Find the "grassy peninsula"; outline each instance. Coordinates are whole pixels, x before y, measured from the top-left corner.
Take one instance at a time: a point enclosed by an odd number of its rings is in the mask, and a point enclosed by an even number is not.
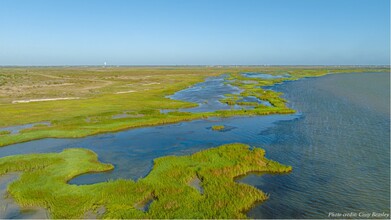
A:
[[[120,67],[116,68],[78,67],[48,68],[0,68],[0,127],[36,123],[18,133],[4,131],[0,133],[0,146],[47,137],[78,137],[144,126],[150,126],[211,117],[225,117],[293,113],[279,93],[262,88],[285,81],[334,73],[390,71],[383,68],[358,68],[288,67],[169,67]],[[152,171],[145,177],[138,180],[123,179],[87,185],[72,185],[67,182],[79,175],[94,172],[104,172],[114,169],[113,165],[100,163],[95,153],[85,149],[67,149],[60,153],[17,155],[0,158],[0,175],[15,172],[22,172],[20,178],[8,186],[8,192],[21,207],[39,206],[48,209],[51,218],[229,218],[245,218],[245,212],[257,202],[267,200],[267,195],[251,186],[235,182],[236,177],[252,172],[262,172],[281,173],[290,172],[292,168],[266,159],[264,150],[241,144],[229,144],[196,153],[188,156],[171,156],[155,159]],[[243,106],[243,109],[220,110],[213,112],[189,113],[176,110],[197,106],[193,103],[172,100],[166,97],[214,75],[227,74],[226,82],[241,89],[240,94],[227,94],[219,101],[234,106]],[[242,72],[259,72],[277,76],[289,73],[289,78],[252,78],[244,76]],[[216,125],[212,130],[221,130],[225,127]],[[172,110],[168,112],[161,112],[162,108]],[[250,96],[254,101],[247,101]],[[261,100],[270,104],[265,105]]]
[[[31,123],[50,122],[50,126],[36,126],[24,129],[17,133],[11,134],[3,131],[0,137],[0,147],[15,143],[50,137],[57,138],[74,138],[106,132],[112,132],[137,127],[158,125],[211,117],[225,117],[247,115],[281,114],[295,112],[287,107],[284,100],[279,93],[264,90],[260,87],[270,85],[287,80],[294,80],[304,77],[320,76],[325,74],[346,72],[381,71],[389,71],[389,69],[377,67],[368,68],[346,67],[282,67],[242,66],[236,67],[225,66],[221,67],[76,67],[0,67],[0,127],[4,127]],[[229,72],[229,80],[232,85],[237,86],[244,91],[239,95],[228,95],[220,101],[231,105],[252,106],[252,109],[229,110],[199,113],[177,112],[178,109],[194,107],[195,103],[170,100],[167,96],[204,80],[208,77],[220,75]],[[273,75],[290,74],[291,78],[267,79],[257,79],[244,77],[240,72],[261,72]],[[267,106],[254,102],[247,102],[239,101],[241,97],[252,96],[269,102],[272,106]],[[169,109],[174,111],[167,113],[160,113],[161,109]],[[125,117],[115,118],[120,114],[125,114]]]
[[[51,218],[80,218],[85,217],[86,213],[94,213],[98,210],[104,210],[98,218],[246,218],[244,212],[250,208],[255,202],[267,199],[267,195],[261,191],[251,186],[235,182],[236,177],[252,172],[286,173],[292,171],[292,167],[283,165],[265,158],[265,151],[259,148],[254,148],[241,144],[228,144],[198,152],[188,156],[169,156],[155,159],[153,168],[149,175],[136,181],[128,179],[117,180],[88,185],[71,185],[66,183],[71,179],[85,173],[107,171],[113,169],[113,165],[100,163],[95,153],[85,149],[67,149],[60,153],[17,155],[0,158],[0,175],[11,172],[24,172],[18,180],[9,185],[8,191],[21,207],[38,206],[49,209]],[[190,184],[195,178],[199,179],[202,192]],[[147,210],[140,208],[147,203],[151,203]]]

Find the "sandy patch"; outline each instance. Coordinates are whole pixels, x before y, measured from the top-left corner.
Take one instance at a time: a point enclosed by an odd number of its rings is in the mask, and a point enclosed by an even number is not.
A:
[[[147,83],[141,84],[145,86],[148,85],[157,85],[161,83],[155,82],[150,82],[152,83]]]
[[[36,99],[20,100],[16,100],[12,101],[13,104],[20,103],[25,103],[36,102],[51,101],[66,100],[70,100],[79,99],[79,97],[66,97],[62,98],[50,98],[40,99]]]
[[[134,90],[128,90],[130,91],[125,91],[117,92],[114,94],[119,94],[132,93],[137,91]]]

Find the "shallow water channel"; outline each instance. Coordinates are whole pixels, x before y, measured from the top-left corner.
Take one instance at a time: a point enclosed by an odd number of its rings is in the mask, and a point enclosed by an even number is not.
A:
[[[3,127],[0,128],[0,132],[2,131],[6,131],[10,133],[11,134],[16,134],[20,133],[21,130],[32,128],[36,126],[49,126],[52,124],[49,122],[46,121],[42,122],[28,124],[20,125],[13,126]]]
[[[87,148],[96,152],[99,156],[100,161],[114,164],[116,168],[112,172],[82,175],[70,181],[71,184],[87,184],[120,178],[128,178],[137,179],[145,176],[151,170],[154,158],[169,155],[187,155],[208,148],[227,143],[240,142],[265,149],[268,158],[293,166],[293,172],[286,175],[261,175],[251,174],[236,181],[250,184],[270,194],[270,199],[247,212],[250,218],[327,218],[330,212],[390,212],[389,196],[390,192],[390,164],[389,73],[356,73],[348,74],[330,75],[318,78],[308,78],[276,85],[272,89],[283,92],[291,107],[299,111],[295,115],[276,115],[253,117],[213,118],[161,126],[141,128],[75,139],[45,139],[12,145],[0,148],[0,157],[17,154],[44,152],[59,152],[66,148]],[[212,125],[223,125],[230,129],[219,131],[211,130]],[[192,93],[188,92],[189,102],[210,98],[201,98],[194,99]],[[204,93],[205,96],[214,94]],[[182,93],[181,97],[187,96]]]
[[[203,82],[195,84],[189,88],[179,91],[169,97],[169,98],[177,100],[193,102],[198,104],[198,106],[193,108],[180,109],[179,111],[190,112],[212,112],[218,110],[241,109],[248,109],[253,107],[247,106],[241,106],[237,105],[231,106],[227,104],[220,102],[219,100],[224,98],[224,94],[239,94],[243,91],[237,87],[233,86],[229,84],[226,79],[227,75],[223,73],[223,75],[215,77],[211,77],[207,79]]]

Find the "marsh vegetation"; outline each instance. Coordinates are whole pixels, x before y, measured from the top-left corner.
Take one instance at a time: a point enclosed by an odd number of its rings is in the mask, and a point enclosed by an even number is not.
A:
[[[278,163],[265,158],[265,151],[259,148],[250,148],[246,145],[240,144],[230,144],[209,149],[187,156],[169,156],[155,159],[153,170],[144,178],[135,181],[127,179],[105,182],[89,185],[71,185],[66,183],[71,179],[84,173],[93,172],[101,172],[113,169],[113,165],[100,163],[93,152],[85,149],[67,149],[60,153],[18,155],[0,158],[0,175],[12,172],[23,172],[20,178],[11,184],[7,190],[22,207],[37,206],[48,208],[51,218],[81,218],[88,212],[97,212],[104,207],[105,212],[100,214],[105,218],[245,218],[244,211],[248,210],[254,203],[267,199],[267,195],[261,191],[251,186],[235,182],[234,178],[250,172],[264,172],[281,173],[290,172],[293,168]],[[202,187],[202,192],[189,184],[196,178],[199,180],[198,185]],[[147,210],[139,207],[143,207],[150,202]]]
[[[224,125],[214,125],[213,127],[212,125],[212,130],[216,131],[220,131],[226,128],[225,127]]]
[[[0,68],[0,91],[7,91],[0,98],[2,113],[0,117],[0,126],[5,127],[29,124],[34,125],[19,130],[15,133],[6,130],[0,131],[0,146],[49,137],[78,137],[139,127],[160,125],[216,117],[248,116],[295,113],[293,109],[288,108],[282,94],[265,88],[285,81],[340,72],[366,71],[367,69],[338,68],[272,67],[238,67],[210,68],[198,67],[186,68],[182,67],[130,68]],[[186,156],[168,156],[155,159],[153,170],[146,176],[137,180],[121,179],[91,184],[81,185],[67,184],[74,178],[82,174],[114,170],[114,165],[100,163],[95,153],[85,149],[67,149],[60,153],[18,155],[0,158],[0,175],[12,172],[23,172],[20,179],[9,185],[8,191],[15,201],[23,207],[39,206],[48,209],[52,218],[79,218],[91,216],[106,218],[246,218],[244,212],[250,209],[254,203],[266,200],[268,196],[254,187],[235,182],[233,178],[252,172],[264,172],[281,173],[290,172],[292,168],[264,158],[264,150],[240,144],[229,144],[217,148],[213,148]],[[242,106],[237,108],[190,112],[185,110],[197,107],[197,103],[168,98],[176,92],[190,87],[196,83],[225,73],[224,82],[241,91],[235,94],[225,94],[219,101],[229,106]],[[221,125],[215,125],[207,129],[222,131],[229,127]],[[20,102],[20,100],[42,100],[46,101]],[[378,68],[370,71],[389,71]],[[240,73],[251,72],[251,77]],[[29,88],[32,93],[25,93],[25,88]],[[79,97],[70,100],[66,97]],[[261,77],[255,77],[258,73]]]
[[[150,67],[117,67],[109,68],[87,67],[37,67],[21,68],[0,68],[0,103],[1,107],[0,122],[0,127],[29,124],[48,120],[52,126],[21,130],[18,134],[1,135],[0,146],[21,142],[50,137],[56,138],[65,137],[76,138],[95,134],[145,126],[150,126],[211,117],[226,117],[242,115],[263,115],[279,113],[283,114],[295,112],[285,106],[285,100],[281,98],[279,93],[263,90],[260,86],[268,86],[287,80],[294,80],[300,78],[324,75],[329,73],[363,71],[368,69],[349,68],[295,67]],[[221,75],[225,73],[231,73],[227,79],[232,86],[236,86],[243,90],[241,97],[253,96],[261,100],[268,101],[272,106],[256,105],[252,103],[237,103],[254,107],[250,109],[218,110],[213,112],[198,112],[185,114],[176,112],[176,110],[194,107],[198,105],[190,102],[174,100],[167,97],[182,89],[187,88],[196,83],[204,80],[208,77]],[[252,84],[245,83],[249,78],[242,75],[241,72],[258,72],[278,75],[289,73],[289,78],[250,78],[256,83]],[[112,117],[124,112],[132,112],[139,117],[129,117],[119,120]],[[235,104],[240,97],[234,96],[225,97],[222,102],[229,104]],[[15,103],[11,102],[30,99],[53,99],[52,101]],[[159,112],[162,108],[174,111],[167,114]],[[381,68],[370,68],[370,71],[389,71]],[[67,97],[78,97],[78,99],[62,99]]]

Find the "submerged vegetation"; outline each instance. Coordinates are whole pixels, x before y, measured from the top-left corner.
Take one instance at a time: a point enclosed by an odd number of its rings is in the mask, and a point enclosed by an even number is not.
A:
[[[241,67],[110,67],[106,68],[92,67],[56,67],[0,68],[0,127],[4,127],[46,121],[50,122],[50,126],[37,126],[27,129],[15,134],[1,134],[0,139],[0,147],[15,143],[50,137],[59,138],[74,138],[144,126],[150,126],[213,117],[228,117],[233,116],[279,114],[293,113],[294,110],[287,108],[280,93],[260,88],[264,86],[268,86],[288,80],[294,80],[304,77],[321,76],[329,73],[373,71],[390,71],[384,68],[374,68],[334,67],[270,67]],[[243,90],[240,95],[227,95],[221,102],[231,105],[248,106],[252,109],[226,110],[198,113],[178,112],[178,110],[197,106],[197,104],[169,99],[167,96],[203,80],[207,77],[220,75],[229,72],[228,83]],[[265,79],[244,77],[241,72],[260,72],[275,75],[289,74],[290,77]],[[260,103],[240,101],[242,97],[252,96],[264,101],[268,101],[271,106],[266,106]],[[114,117],[125,112],[129,115],[126,117]],[[161,109],[173,110],[168,113],[161,113]]]
[[[20,178],[8,186],[8,191],[21,207],[38,206],[48,209],[52,218],[81,218],[87,213],[100,213],[102,218],[246,218],[244,212],[253,206],[255,202],[264,201],[268,197],[263,192],[251,186],[235,182],[233,178],[252,172],[286,173],[293,169],[289,166],[283,165],[265,158],[265,151],[259,148],[252,148],[243,144],[230,144],[209,149],[187,156],[168,156],[160,158],[154,160],[154,166],[149,175],[136,181],[123,179],[88,185],[71,185],[66,183],[76,176],[86,173],[107,171],[113,169],[113,165],[100,163],[95,153],[85,149],[67,149],[60,153],[17,155],[0,158],[0,175],[11,172],[23,172]],[[195,178],[199,179],[202,193],[190,184]],[[143,205],[149,205],[145,210]]]

